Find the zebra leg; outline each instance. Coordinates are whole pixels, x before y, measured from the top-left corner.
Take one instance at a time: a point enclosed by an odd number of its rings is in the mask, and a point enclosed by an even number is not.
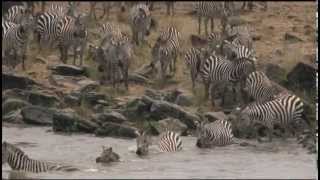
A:
[[[205,34],[207,37],[208,33],[208,30],[207,29],[209,18],[207,16],[205,19],[205,23],[204,21],[205,25]]]
[[[73,48],[73,65],[77,65],[76,64],[77,50],[75,49],[77,49],[75,45]]]
[[[172,15],[174,16],[174,2],[171,2]]]
[[[211,32],[213,32],[214,28],[214,18],[210,18],[211,24]]]
[[[22,56],[22,69],[25,71],[26,70],[25,65],[25,61],[26,57],[25,52]]]
[[[201,16],[199,14],[198,19],[198,33],[200,36],[201,32]]]
[[[204,82],[205,95],[204,96],[205,100],[207,100],[209,96],[209,89],[210,83],[208,82]]]

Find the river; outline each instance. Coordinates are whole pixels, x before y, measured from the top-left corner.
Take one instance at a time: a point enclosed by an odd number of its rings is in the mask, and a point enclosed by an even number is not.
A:
[[[288,179],[299,178],[316,178],[317,174],[316,163],[316,154],[310,154],[292,139],[285,141],[276,139],[270,143],[257,144],[257,147],[243,147],[236,144],[224,147],[217,147],[213,149],[198,149],[195,145],[196,137],[182,137],[183,143],[183,150],[175,153],[169,153],[151,154],[145,158],[140,158],[127,149],[135,145],[135,139],[123,139],[106,137],[102,138],[87,134],[78,134],[70,135],[56,134],[52,132],[50,127],[28,127],[2,126],[2,141],[7,141],[11,143],[18,143],[20,148],[27,153],[30,157],[35,159],[52,161],[75,166],[80,168],[80,171],[70,172],[61,172],[57,171],[37,174],[31,173],[23,173],[12,171],[7,164],[2,166],[2,178],[15,177],[21,178],[26,177],[34,179],[55,178],[110,178],[114,179],[119,178],[156,178],[160,179],[165,178],[260,178],[284,178]],[[102,145],[108,146],[112,146],[114,151],[122,157],[120,162],[105,165],[95,163],[95,158],[100,155],[102,149]]]

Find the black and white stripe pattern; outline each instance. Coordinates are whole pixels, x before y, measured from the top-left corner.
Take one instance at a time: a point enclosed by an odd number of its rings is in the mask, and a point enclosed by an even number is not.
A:
[[[214,146],[223,146],[231,144],[235,143],[234,142],[233,137],[234,137],[232,132],[231,123],[227,121],[223,120],[217,120],[215,121],[207,124],[201,123],[200,124],[197,128],[198,137],[196,145],[200,148],[208,148]]]
[[[274,124],[278,124],[283,127],[286,131],[290,129],[291,124],[297,121],[302,119],[303,107],[303,103],[300,98],[294,95],[288,94],[279,95],[276,99],[262,103],[254,103],[249,105],[243,109],[240,113],[240,118],[245,124],[249,125],[253,123],[259,123],[269,128],[269,140],[272,140]]]
[[[62,23],[63,19],[59,14],[60,13],[52,12],[45,12],[38,17],[37,21],[36,32],[37,32],[40,50],[43,49],[40,47],[55,47],[58,42],[59,37],[61,32],[61,26],[60,24]]]
[[[26,16],[31,15],[26,6],[16,5],[17,6],[13,6],[9,8],[7,14],[5,15],[5,19],[8,21],[19,24],[24,19],[22,18],[26,18]]]
[[[245,89],[245,90],[248,94],[251,97],[258,102],[262,102],[269,101],[273,100],[275,95],[278,93],[271,81],[263,72],[259,71],[255,71],[250,74],[249,75],[246,80]]]
[[[185,63],[190,70],[191,79],[192,81],[192,86],[194,90],[195,86],[195,82],[199,73],[201,64],[201,50],[194,48],[192,48],[186,52],[184,60],[185,60]]]
[[[162,152],[174,152],[182,150],[182,141],[179,134],[172,131],[166,131],[162,133],[161,134],[157,139],[158,140],[152,140],[151,136],[146,133],[145,131],[141,132],[136,131],[137,136],[136,143],[137,147],[136,152],[137,155],[148,155],[149,151],[149,147],[153,144],[157,144],[156,150]]]
[[[32,159],[20,149],[12,144],[11,144],[7,142],[3,142],[2,145],[2,164],[7,162],[12,169],[15,170],[29,172],[38,173],[57,170],[67,171],[71,171],[78,170],[77,168],[70,166],[61,165],[53,163],[37,160]]]
[[[64,7],[60,5],[56,4],[51,4],[51,5],[48,10],[47,12],[56,14],[60,16],[65,16],[67,12],[67,8]]]
[[[83,57],[84,51],[87,41],[87,30],[85,25],[84,22],[81,22],[80,17],[74,18],[70,16],[65,16],[62,20],[58,25],[60,30],[59,35],[59,46],[61,54],[61,58],[62,62],[66,63],[68,58],[68,51],[69,47],[73,47],[74,55],[74,61],[73,63],[75,66],[76,62],[76,54],[79,53],[80,59],[80,65],[84,64],[83,63]]]
[[[254,70],[251,63],[247,61],[229,61],[222,57],[213,53],[209,58],[205,59],[202,66],[201,67],[200,74],[202,78],[205,85],[205,94],[207,98],[209,94],[208,92],[210,84],[223,81],[226,82],[230,81],[233,82],[245,81],[246,76]]]
[[[205,32],[206,36],[208,34],[207,30],[208,20],[211,19],[211,31],[215,30],[214,29],[214,18],[220,18],[222,23],[220,24],[225,24],[226,18],[229,14],[230,13],[225,7],[225,6],[224,2],[206,1],[201,1],[196,3],[194,8],[197,13],[198,17],[198,33],[201,34],[201,18],[204,17],[205,19]]]
[[[230,60],[247,60],[253,62],[251,63],[255,63],[256,62],[255,51],[235,41],[230,42],[226,40],[224,40],[223,43],[223,52],[226,57]]]
[[[233,43],[242,45],[250,49],[254,48],[253,47],[253,41],[251,36],[251,32],[253,31],[251,26],[245,24],[232,26],[230,24],[226,24],[225,31],[224,33],[228,40],[233,42]]]
[[[152,50],[153,60],[152,64],[155,65],[159,60],[161,67],[161,76],[163,80],[164,80],[168,66],[170,67],[171,72],[175,72],[176,68],[176,63],[180,48],[180,42],[179,44],[180,34],[175,27],[171,26],[165,31],[162,31],[159,36]]]
[[[160,135],[160,139],[158,143],[159,148],[161,152],[173,152],[182,150],[182,141],[177,133],[170,131],[168,131]]]
[[[28,34],[30,33],[29,28],[30,28],[28,24],[13,24],[15,23],[4,21],[6,22],[2,22],[2,26],[3,30],[2,35],[3,35],[2,44],[2,53],[3,57],[6,57],[7,61],[5,64],[9,65],[13,68],[16,66],[17,62],[17,58],[21,58],[22,60],[22,68],[25,69],[25,63],[26,55],[28,40]],[[14,58],[12,59],[7,57],[12,53],[14,54]]]
[[[149,9],[147,5],[143,3],[139,3],[139,4],[133,6],[130,11],[130,17],[129,21],[133,36],[133,41],[138,45],[143,41],[146,35],[148,36],[150,34],[151,22],[151,15]]]

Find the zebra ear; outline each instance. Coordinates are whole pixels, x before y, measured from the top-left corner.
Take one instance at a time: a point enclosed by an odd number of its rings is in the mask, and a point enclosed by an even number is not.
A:
[[[147,16],[144,10],[145,9],[139,8],[139,16],[143,18],[146,18]]]

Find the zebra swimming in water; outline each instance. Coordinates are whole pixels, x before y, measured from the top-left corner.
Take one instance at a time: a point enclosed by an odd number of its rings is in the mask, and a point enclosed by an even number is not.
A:
[[[66,165],[63,165],[55,163],[38,160],[33,159],[29,157],[26,153],[19,148],[12,144],[5,141],[2,144],[2,164],[7,163],[8,163],[10,167],[14,170],[29,172],[38,173],[50,171],[75,171],[79,170],[78,168]]]
[[[182,150],[182,141],[179,135],[179,134],[176,133],[171,131],[168,131],[164,132],[158,137],[159,139],[155,141],[158,146],[156,149],[157,151],[164,152],[173,152]],[[151,139],[150,135],[147,135],[145,131],[141,132],[137,132],[139,131],[136,132],[138,136],[136,140],[137,145],[136,154],[140,156],[147,155],[148,155],[149,151],[149,146],[153,145],[154,142]]]

